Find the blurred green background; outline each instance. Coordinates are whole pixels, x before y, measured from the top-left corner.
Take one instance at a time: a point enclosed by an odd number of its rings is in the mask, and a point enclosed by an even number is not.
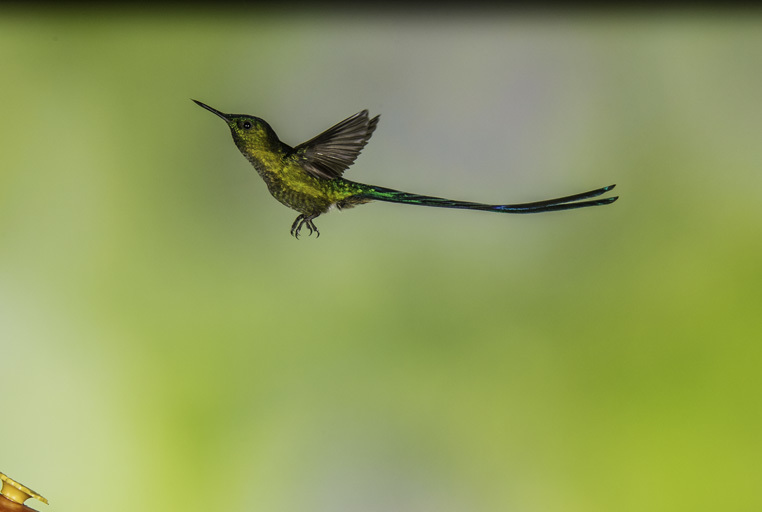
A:
[[[475,15],[360,11],[342,16],[331,10],[195,12],[64,9],[44,12],[18,7],[0,12],[0,349],[0,386],[3,392],[0,470],[42,492],[52,503],[32,507],[53,512],[92,510],[379,511],[589,511],[761,510],[762,427],[762,17],[756,13],[688,12],[562,16],[491,11]],[[379,129],[347,176],[354,180],[415,192],[492,203],[540,200],[616,183],[620,201],[609,207],[534,216],[508,216],[377,203],[319,218],[322,237],[294,240],[287,232],[296,214],[277,203],[235,147],[223,122],[190,102],[192,97],[226,112],[263,116],[286,143],[298,144],[364,107],[382,115]]]

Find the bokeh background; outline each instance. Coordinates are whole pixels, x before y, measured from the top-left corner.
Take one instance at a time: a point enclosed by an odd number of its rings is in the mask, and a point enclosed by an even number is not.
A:
[[[191,11],[63,8],[5,8],[0,15],[0,383],[2,391],[0,470],[42,492],[52,503],[32,505],[43,511],[361,511],[590,511],[761,510],[762,446],[762,15],[756,12],[561,13],[352,11],[313,9]],[[377,203],[319,218],[320,237],[295,240],[287,232],[296,214],[277,203],[235,148],[222,121],[191,103],[193,97],[226,112],[255,114],[268,120],[285,143],[298,144],[364,107],[382,115],[379,129],[347,176],[351,179],[414,192],[493,203],[540,200],[616,183],[620,201],[609,207],[534,216],[508,216]]]

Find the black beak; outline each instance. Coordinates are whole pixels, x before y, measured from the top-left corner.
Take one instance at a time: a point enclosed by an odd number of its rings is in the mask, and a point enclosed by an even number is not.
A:
[[[231,121],[230,120],[227,115],[201,102],[196,100],[191,100],[201,107],[211,112],[225,120],[227,122]]]

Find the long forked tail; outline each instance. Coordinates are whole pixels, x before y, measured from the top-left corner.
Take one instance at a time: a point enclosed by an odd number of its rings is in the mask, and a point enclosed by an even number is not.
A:
[[[528,203],[515,204],[493,205],[453,200],[429,196],[408,193],[386,188],[371,186],[363,195],[369,199],[397,203],[436,207],[475,210],[519,214],[535,213],[565,210],[610,204],[617,200],[618,196],[586,201],[582,201],[599,196],[613,189],[615,184],[586,192],[558,198]]]

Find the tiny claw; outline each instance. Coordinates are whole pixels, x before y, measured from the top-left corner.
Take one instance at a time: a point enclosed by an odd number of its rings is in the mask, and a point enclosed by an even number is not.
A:
[[[295,220],[292,225],[290,231],[291,235],[298,239],[302,228],[306,226],[309,231],[309,237],[314,233],[316,234],[316,238],[320,236],[319,232],[313,221],[318,215],[308,216],[304,214],[300,214]]]
[[[296,238],[297,240],[299,239],[299,235],[301,228],[301,222],[303,221],[304,217],[304,216],[300,214],[295,220],[292,225],[291,227],[290,234]]]
[[[320,234],[319,231],[313,221],[312,218],[307,218],[306,220],[308,228],[310,229],[310,236],[313,232],[316,234],[316,238],[319,238]]]

